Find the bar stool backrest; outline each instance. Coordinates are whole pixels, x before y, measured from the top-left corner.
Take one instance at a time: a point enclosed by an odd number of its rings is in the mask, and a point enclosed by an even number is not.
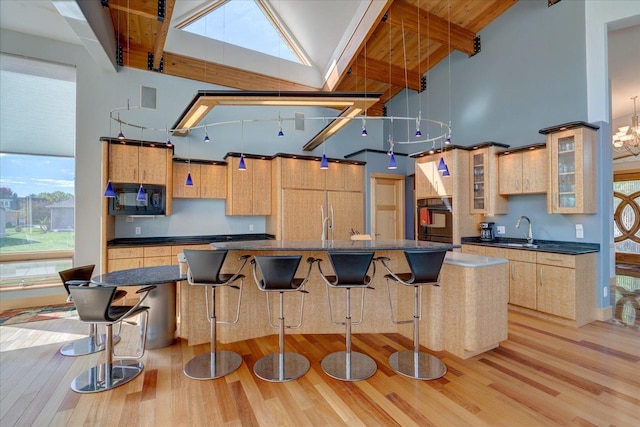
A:
[[[374,256],[374,252],[329,252],[328,255],[336,276],[335,286],[352,286],[350,285],[361,286],[367,284],[367,273]]]
[[[89,323],[112,323],[115,319],[109,315],[109,310],[113,299],[117,290],[116,286],[69,286],[71,296],[76,307],[78,315],[81,321]]]
[[[59,273],[60,278],[69,296],[69,286],[66,282],[73,280],[79,280],[89,282],[92,278],[95,265],[87,265],[85,266],[77,267],[61,271]]]
[[[259,287],[264,290],[285,290],[294,288],[294,277],[302,257],[300,256],[253,256],[262,278],[258,283]]]
[[[411,283],[438,283],[440,273],[446,253],[446,251],[418,251],[406,250],[404,253],[413,276]]]
[[[190,285],[203,285],[220,284],[224,281],[220,281],[220,272],[227,254],[227,250],[185,250],[183,251],[188,267],[187,279]]]

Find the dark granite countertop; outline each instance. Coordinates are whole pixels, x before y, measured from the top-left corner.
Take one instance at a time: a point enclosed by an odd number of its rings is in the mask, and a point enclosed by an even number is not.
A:
[[[317,240],[290,241],[286,240],[267,240],[247,242],[212,242],[211,247],[218,249],[256,251],[289,251],[293,250],[304,251],[323,251],[327,250],[338,251],[392,250],[417,249],[431,250],[459,248],[459,245],[413,240],[388,240],[376,239],[374,240],[329,240],[325,241]]]
[[[92,280],[95,283],[100,283],[104,285],[121,286],[143,286],[156,285],[186,280],[186,276],[180,275],[180,266],[159,266],[130,269],[112,272],[93,277]]]
[[[259,233],[257,234],[241,234],[219,235],[183,236],[163,237],[141,238],[118,238],[111,240],[106,244],[108,248],[120,247],[143,246],[177,245],[194,244],[206,244],[214,242],[225,242],[261,240],[273,240],[276,236],[269,234]]]
[[[526,246],[526,239],[512,238],[497,238],[492,241],[484,241],[475,236],[473,237],[465,237],[461,238],[461,243],[485,246],[500,247],[511,249],[517,249],[573,255],[577,255],[596,252],[600,252],[600,245],[592,243],[585,243],[543,240],[534,240],[533,246]]]

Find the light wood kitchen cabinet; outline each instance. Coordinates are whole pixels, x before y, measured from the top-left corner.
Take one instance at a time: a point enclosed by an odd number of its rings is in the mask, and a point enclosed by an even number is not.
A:
[[[165,148],[132,145],[128,145],[113,143],[110,148],[109,178],[112,182],[125,183],[134,183],[167,185],[168,173],[172,163],[172,150]]]
[[[597,214],[597,167],[596,160],[597,126],[582,122],[577,122],[550,128],[544,129],[539,132],[546,135],[550,169],[549,174],[549,188],[547,194],[547,209],[549,213],[576,214]]]
[[[292,188],[314,190],[324,190],[326,186],[327,176],[334,164],[331,164],[329,169],[325,170],[320,169],[320,161],[312,161],[304,159],[283,157],[279,158],[281,174],[281,188]]]
[[[238,165],[241,157],[229,157],[227,167],[227,190],[226,215],[271,215],[271,163],[270,159],[250,158],[244,157],[246,170],[242,171],[238,170]]]
[[[484,246],[474,245],[462,244],[461,246],[461,250],[459,250],[463,253],[471,254],[481,256],[486,256],[486,247]]]
[[[326,180],[326,189],[329,190],[344,191],[359,192],[363,190],[364,186],[364,169],[361,165],[346,163],[330,163],[328,170],[320,170],[327,173]]]
[[[326,194],[324,190],[282,189],[282,208],[280,214],[282,218],[283,230],[279,239],[286,240],[320,240],[322,233],[322,229],[321,206],[326,206]]]
[[[532,251],[506,249],[506,253],[509,260],[509,303],[512,304],[532,309],[537,309],[537,293],[536,270],[536,253]]]
[[[545,148],[531,148],[523,151],[511,152],[499,155],[499,192],[501,195],[546,193],[548,185],[548,156]]]
[[[137,268],[141,268],[143,265],[143,247],[127,247],[125,248],[109,248],[107,251],[108,272],[130,269]]]
[[[471,196],[470,213],[487,215],[502,214],[508,213],[508,201],[506,197],[499,194],[498,187],[499,178],[498,173],[497,145],[491,145],[473,150],[470,154],[470,176]]]
[[[349,240],[351,235],[351,230],[355,230],[364,234],[364,192],[327,191],[327,206],[333,209],[333,220],[332,229],[328,234],[336,240]]]
[[[227,194],[227,170],[226,165],[222,165],[199,163],[192,162],[189,164],[182,161],[178,162],[174,161],[173,170],[173,179],[174,183],[173,190],[173,198],[180,198],[226,199]],[[193,186],[185,186],[186,177],[190,170]]]
[[[416,194],[416,198],[425,198],[443,196],[453,196],[454,176],[445,177],[438,170],[439,162],[442,157],[449,168],[453,169],[454,173],[458,174],[459,172],[453,165],[454,163],[455,151],[452,150],[421,157],[416,160],[415,180]]]

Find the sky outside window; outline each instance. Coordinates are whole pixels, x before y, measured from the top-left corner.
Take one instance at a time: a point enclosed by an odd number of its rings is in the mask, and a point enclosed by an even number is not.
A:
[[[228,1],[192,23],[181,29],[186,31],[266,54],[282,59],[299,63],[299,59],[282,39],[280,34],[255,2],[256,1]]]

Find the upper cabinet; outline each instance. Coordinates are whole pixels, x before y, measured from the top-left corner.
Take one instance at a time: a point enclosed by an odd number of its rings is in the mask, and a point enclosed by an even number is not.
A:
[[[172,150],[165,148],[113,143],[110,147],[109,178],[112,182],[127,183],[134,183],[167,185],[168,174],[172,161]]]
[[[244,157],[246,168],[245,170],[238,170],[240,157],[227,156],[227,192],[226,215],[252,215],[256,216],[271,215],[271,163],[270,159]]]
[[[510,151],[499,153],[499,194],[503,195],[524,194],[546,193],[548,185],[548,157],[545,146],[537,146],[525,147],[514,151]]]
[[[226,164],[212,164],[211,162],[178,160],[174,159],[173,172],[173,182],[174,180],[173,195],[174,198],[195,198],[218,199],[225,199],[227,195],[227,171]],[[185,184],[188,173],[192,174],[191,175],[193,186],[187,186]]]
[[[488,215],[508,213],[508,201],[506,197],[499,194],[498,187],[499,176],[498,175],[498,164],[497,153],[498,145],[490,145],[475,149],[470,154],[470,182],[471,190],[470,213]]]
[[[597,213],[597,171],[596,158],[597,126],[583,122],[575,122],[540,130],[541,133],[546,135],[546,139],[549,163],[549,188],[547,194],[547,209],[549,213],[576,214],[590,214]]]
[[[450,168],[453,163],[455,153],[454,149],[443,153],[438,153],[425,156],[416,159],[415,184],[416,198],[425,198],[443,196],[453,196],[454,182],[455,178],[444,176],[438,169],[441,157]],[[454,173],[459,174],[458,170],[454,171],[450,171],[451,175]]]

